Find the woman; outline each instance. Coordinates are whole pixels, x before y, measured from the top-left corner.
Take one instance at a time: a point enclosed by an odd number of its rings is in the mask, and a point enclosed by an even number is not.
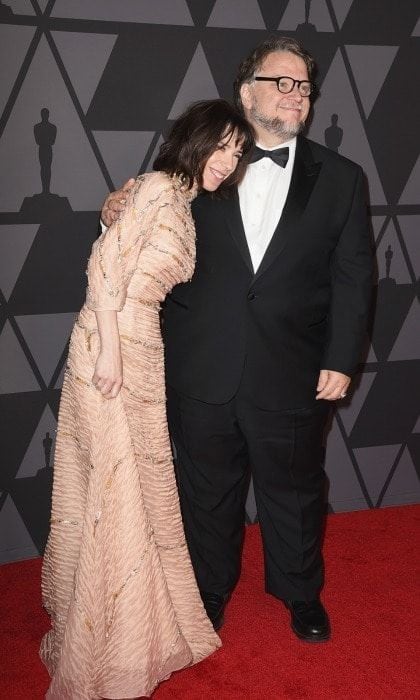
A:
[[[240,181],[246,165],[242,158],[254,144],[251,129],[243,117],[222,99],[194,104],[176,121],[155,162],[155,173],[138,177],[123,215],[94,244],[89,262],[87,298],[73,329],[60,407],[55,460],[51,529],[45,554],[42,581],[44,604],[52,619],[52,630],[43,638],[40,655],[53,679],[46,698],[69,700],[149,696],[158,683],[174,671],[202,660],[221,644],[207,617],[197,588],[184,537],[166,421],[163,348],[159,322],[159,306],[173,286],[192,278],[195,261],[195,233],[189,205],[199,190],[221,191]]]

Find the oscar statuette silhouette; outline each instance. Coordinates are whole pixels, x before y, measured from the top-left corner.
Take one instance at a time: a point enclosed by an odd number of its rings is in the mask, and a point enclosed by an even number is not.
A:
[[[52,171],[53,153],[53,149],[57,136],[57,126],[49,121],[50,112],[45,106],[41,110],[41,122],[35,124],[33,129],[35,141],[38,147],[38,156],[40,167],[40,175],[42,188],[42,192],[31,197],[25,197],[20,211],[32,220],[42,222],[50,220],[72,211],[70,204],[67,198],[51,193],[50,188]]]
[[[50,462],[51,452],[53,441],[51,437],[49,432],[47,432],[43,441],[44,454],[45,458],[45,468],[49,469],[50,465]]]
[[[391,248],[391,245],[389,244],[385,252],[386,270],[386,279],[390,279],[390,273],[391,263],[393,255],[393,252]],[[395,284],[395,279],[394,282]]]
[[[21,478],[15,478],[10,489],[10,493],[17,509],[39,553],[43,553],[48,535],[51,504],[51,498],[53,471],[51,461],[53,442],[50,432],[46,432],[42,442],[44,457],[44,465],[39,467],[35,476],[29,476]]]
[[[316,27],[313,23],[309,21],[310,16],[311,4],[311,0],[304,0],[305,8],[305,17],[304,22],[297,25],[296,31],[302,39],[303,41],[305,37],[309,38],[317,32]]]
[[[14,14],[12,8],[9,6],[0,1],[0,19],[4,19],[12,17]]]
[[[415,291],[408,279],[406,284],[397,282],[396,278],[391,276],[394,251],[389,243],[384,253],[385,263],[385,276],[379,279],[378,284],[372,336],[372,343],[378,360],[386,362],[404,322],[415,295]]]
[[[326,146],[330,149],[338,153],[342,141],[343,135],[343,129],[338,126],[338,114],[331,114],[331,125],[325,129],[324,134],[324,138]]]

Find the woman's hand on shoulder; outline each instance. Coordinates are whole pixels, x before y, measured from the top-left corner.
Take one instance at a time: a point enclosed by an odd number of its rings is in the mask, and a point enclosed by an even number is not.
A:
[[[114,349],[112,350],[101,350],[97,358],[94,373],[92,378],[92,382],[97,390],[101,393],[104,398],[109,399],[115,398],[118,394],[121,388],[123,381],[123,372],[121,351]]]

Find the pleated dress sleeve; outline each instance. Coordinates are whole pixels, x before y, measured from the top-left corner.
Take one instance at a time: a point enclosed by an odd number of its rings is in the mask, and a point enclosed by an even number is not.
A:
[[[137,265],[138,256],[153,227],[154,219],[161,218],[163,209],[166,213],[170,206],[173,189],[165,176],[159,172],[151,174],[139,176],[128,198],[127,204],[120,216],[93,244],[87,268],[88,284],[86,299],[86,306],[93,311],[114,310],[118,312],[124,308],[128,285]]]

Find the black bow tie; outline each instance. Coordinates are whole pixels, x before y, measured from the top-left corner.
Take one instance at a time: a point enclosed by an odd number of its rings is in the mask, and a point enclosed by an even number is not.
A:
[[[272,159],[275,163],[281,167],[285,167],[288,161],[289,157],[289,147],[283,147],[272,150],[264,150],[256,146],[255,146],[250,159],[250,164],[258,161],[264,157],[268,157]]]

